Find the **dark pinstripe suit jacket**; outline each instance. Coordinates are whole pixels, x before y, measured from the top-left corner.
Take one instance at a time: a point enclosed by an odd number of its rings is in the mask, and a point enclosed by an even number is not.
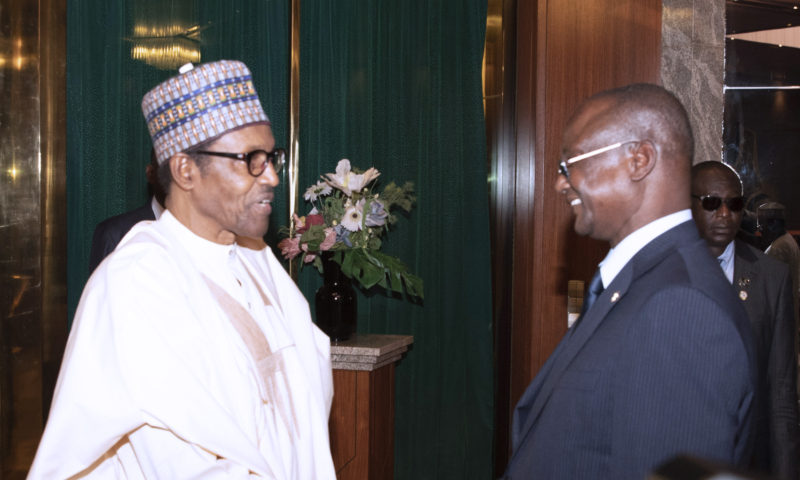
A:
[[[513,455],[505,472],[508,479],[642,479],[657,465],[680,452],[733,464],[745,464],[751,453],[751,412],[756,382],[755,356],[751,330],[744,310],[692,221],[688,221],[658,236],[633,257],[574,328],[568,332],[516,405],[512,430]]]
[[[741,241],[735,240],[735,250],[733,286],[748,314],[754,332],[758,366],[761,376],[758,390],[761,401],[754,417],[754,468],[770,473],[774,478],[796,480],[798,476],[798,419],[796,389],[796,356],[793,333],[795,322],[793,310],[792,283],[788,266]]]

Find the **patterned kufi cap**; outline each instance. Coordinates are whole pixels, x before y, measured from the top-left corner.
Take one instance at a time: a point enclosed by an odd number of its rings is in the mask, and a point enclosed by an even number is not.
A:
[[[159,164],[170,158],[174,154],[216,138],[225,133],[245,125],[269,121],[261,105],[254,87],[250,71],[242,62],[223,60],[194,67],[190,63],[182,67],[178,76],[168,79],[151,90],[143,97],[142,107]]]

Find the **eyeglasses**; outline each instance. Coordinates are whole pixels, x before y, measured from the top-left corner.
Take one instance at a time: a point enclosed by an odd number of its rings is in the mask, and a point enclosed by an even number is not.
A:
[[[286,153],[284,149],[278,148],[269,152],[259,149],[246,153],[238,153],[218,152],[198,150],[192,153],[214,156],[229,158],[246,162],[248,166],[248,171],[252,176],[257,177],[261,175],[266,169],[267,162],[271,163],[276,174],[281,171],[285,163]]]
[[[596,156],[629,143],[636,143],[640,140],[631,140],[633,141],[620,142],[593,150],[592,151],[574,156],[560,162],[558,171],[559,175],[563,175],[568,181],[570,177],[568,169],[568,165],[576,163],[582,160]]]
[[[702,208],[707,211],[715,211],[720,208],[723,203],[724,202],[730,212],[739,212],[743,210],[745,203],[744,197],[740,196],[724,199],[718,196],[712,195],[706,195],[702,196],[692,195],[692,198],[700,200]]]

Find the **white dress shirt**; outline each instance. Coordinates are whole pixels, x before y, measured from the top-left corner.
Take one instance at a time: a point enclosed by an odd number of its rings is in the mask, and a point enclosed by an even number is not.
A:
[[[657,237],[676,226],[692,219],[691,210],[685,209],[660,218],[638,229],[627,236],[613,248],[609,252],[599,266],[604,287],[607,287],[625,266],[640,250]]]
[[[721,255],[720,254],[717,258],[724,273],[726,277],[731,284],[733,283],[734,271],[734,264],[735,242],[731,241]]]

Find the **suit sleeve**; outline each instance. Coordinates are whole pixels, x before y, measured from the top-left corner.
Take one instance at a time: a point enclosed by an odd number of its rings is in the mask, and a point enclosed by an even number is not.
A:
[[[676,286],[660,291],[646,302],[638,313],[638,319],[627,331],[627,339],[620,343],[628,351],[621,357],[630,360],[617,379],[618,398],[613,407],[614,425],[611,442],[612,457],[618,459],[609,478],[633,478],[641,474],[638,468],[650,469],[675,455],[684,453],[728,464],[739,464],[748,460],[751,413],[755,389],[755,378],[749,337],[743,338],[742,326],[749,328],[744,321],[744,313],[720,305],[702,292],[686,286]]]
[[[791,289],[792,284],[787,270],[783,270],[784,274],[780,283],[779,292],[772,310],[775,312],[774,327],[767,368],[769,395],[769,410],[771,454],[771,469],[779,478],[797,479],[798,449],[798,418],[796,388],[797,370],[794,337],[794,324],[793,301]]]

